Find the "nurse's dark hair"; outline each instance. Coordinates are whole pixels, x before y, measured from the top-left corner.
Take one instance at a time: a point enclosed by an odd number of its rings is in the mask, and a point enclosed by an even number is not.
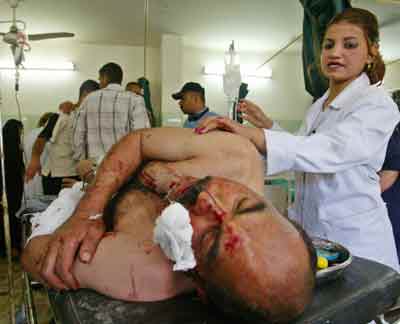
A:
[[[370,80],[371,84],[375,84],[382,81],[385,74],[385,64],[379,51],[378,45],[379,43],[379,29],[377,17],[371,12],[367,10],[359,8],[348,8],[334,17],[329,23],[326,29],[327,31],[330,26],[343,22],[349,23],[357,26],[363,30],[368,46],[369,53],[372,57],[372,63],[365,66],[364,69]]]
[[[397,90],[392,93],[392,97],[395,103],[396,103],[399,110],[400,112],[400,90]]]

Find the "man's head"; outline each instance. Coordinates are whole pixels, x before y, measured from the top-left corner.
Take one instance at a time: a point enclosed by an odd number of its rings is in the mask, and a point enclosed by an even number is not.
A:
[[[66,102],[62,102],[59,106],[59,111],[60,111],[65,114],[70,114],[71,112],[74,108],[74,104],[70,101],[64,101]]]
[[[100,88],[103,88],[112,83],[121,84],[122,82],[123,77],[123,73],[122,69],[118,64],[114,63],[108,63],[101,67],[99,71],[99,76]]]
[[[137,82],[128,82],[126,85],[126,91],[130,91],[138,95],[143,95],[142,90],[143,92],[143,89],[141,85]]]
[[[82,102],[87,95],[94,91],[98,90],[100,87],[98,82],[97,82],[93,80],[89,79],[82,83],[79,89],[79,102]]]
[[[184,114],[195,114],[202,111],[205,106],[205,92],[203,87],[199,83],[191,82],[187,82],[182,88],[179,92],[172,94],[172,98],[179,101],[179,105],[181,109]]]
[[[316,257],[310,240],[301,229],[279,214],[258,195],[243,185],[226,179],[213,177],[200,180],[193,185],[189,184],[181,186],[177,190],[185,192],[177,199],[189,209],[194,232],[192,242],[197,265],[194,275],[211,300],[225,312],[251,320],[262,319],[276,323],[286,323],[301,314],[311,299],[315,281]]]

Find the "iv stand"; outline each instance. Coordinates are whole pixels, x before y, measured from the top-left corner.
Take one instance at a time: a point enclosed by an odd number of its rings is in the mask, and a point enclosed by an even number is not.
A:
[[[1,166],[2,176],[1,178],[3,191],[2,194],[2,198],[1,202],[3,207],[4,233],[6,246],[7,256],[7,260],[8,268],[7,266],[8,280],[8,292],[10,307],[10,311],[11,323],[15,324],[16,305],[15,304],[15,290],[13,276],[12,246],[11,245],[10,223],[9,218],[7,201],[5,175],[4,158],[3,137],[3,133],[1,129],[0,134],[0,146]],[[1,87],[0,89],[0,125],[3,125],[2,120],[3,109]]]

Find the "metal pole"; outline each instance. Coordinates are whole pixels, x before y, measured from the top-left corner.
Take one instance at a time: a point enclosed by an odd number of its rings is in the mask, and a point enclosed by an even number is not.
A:
[[[301,34],[297,36],[283,47],[280,49],[275,53],[271,56],[263,63],[255,70],[257,70],[261,68],[272,60],[277,56],[279,55],[288,48],[296,42],[301,38],[302,38],[303,34]]]
[[[386,67],[387,66],[398,63],[400,62],[400,58],[393,60],[386,63]]]
[[[28,273],[27,274],[24,270],[23,275],[23,292],[24,308],[27,324],[37,324],[37,320],[36,311],[33,298],[33,294],[31,284]],[[30,228],[29,224],[31,215],[22,215],[21,222],[22,220],[22,246],[25,246],[28,235],[28,231]]]
[[[15,301],[15,290],[13,276],[13,270],[12,251],[10,230],[10,226],[8,210],[6,191],[5,172],[4,161],[3,134],[1,128],[0,134],[0,146],[1,166],[2,176],[1,178],[3,191],[2,196],[3,213],[4,227],[4,234],[6,246],[8,268],[7,266],[8,274],[8,292],[10,307],[10,315],[11,323],[15,324],[15,316],[16,312]],[[2,121],[3,107],[2,103],[1,86],[0,89],[0,124],[2,128]]]
[[[144,28],[144,75],[143,75],[146,79],[147,65],[147,51],[148,33],[149,14],[149,0],[144,0],[144,15],[145,19]]]

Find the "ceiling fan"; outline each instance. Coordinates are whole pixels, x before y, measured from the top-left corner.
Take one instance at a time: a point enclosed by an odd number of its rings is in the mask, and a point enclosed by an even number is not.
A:
[[[26,24],[24,21],[16,19],[16,10],[20,2],[24,0],[7,0],[12,10],[12,20],[4,21],[0,21],[0,24],[11,24],[10,28],[8,32],[0,32],[0,36],[2,36],[4,42],[10,45],[13,54],[15,66],[17,67],[21,65],[24,60],[24,52],[30,50],[30,46],[28,41],[33,41],[50,39],[59,38],[72,37],[75,35],[72,33],[61,32],[55,33],[27,34],[24,32],[26,28]]]

